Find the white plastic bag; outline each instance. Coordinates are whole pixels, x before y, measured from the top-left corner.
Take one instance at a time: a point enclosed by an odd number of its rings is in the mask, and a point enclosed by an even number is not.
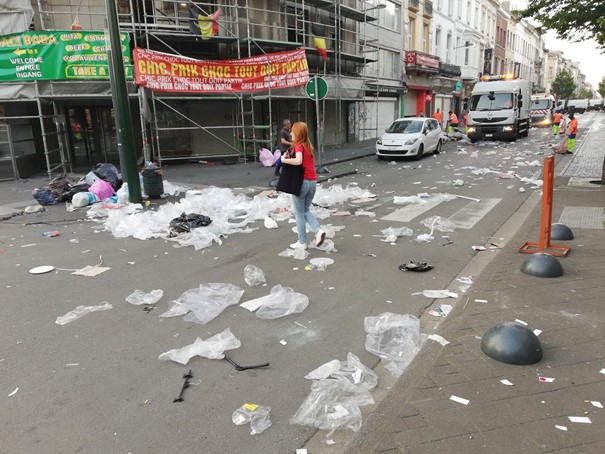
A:
[[[110,303],[105,301],[99,305],[95,306],[85,306],[81,305],[76,307],[75,309],[56,319],[56,324],[63,325],[67,324],[75,320],[80,318],[89,313],[99,311],[103,311],[108,310],[114,308]]]
[[[250,422],[251,435],[259,434],[263,432],[272,425],[269,416],[271,409],[271,407],[261,405],[245,403],[232,414],[232,420],[235,425],[241,425]]]
[[[382,241],[392,243],[396,241],[398,237],[407,236],[413,236],[413,231],[407,227],[403,226],[403,227],[396,228],[390,227],[386,229],[381,230],[381,234],[385,237]]]
[[[231,332],[229,327],[223,331],[205,340],[198,337],[194,343],[183,347],[179,349],[173,349],[161,354],[157,359],[164,360],[171,360],[184,365],[194,356],[198,356],[205,357],[209,359],[224,359],[224,351],[239,348],[241,343]]]
[[[258,267],[250,264],[245,267],[244,272],[244,278],[246,283],[250,286],[257,286],[261,284],[266,284],[266,279],[263,270]]]
[[[339,369],[330,376],[337,378],[342,378],[355,385],[365,390],[370,391],[376,387],[378,380],[376,373],[362,363],[357,356],[350,352],[347,354],[347,361],[341,363]]]
[[[295,292],[292,288],[276,285],[271,289],[270,296],[272,298],[267,298],[262,305],[256,312],[256,317],[263,319],[273,319],[296,313],[301,313],[309,305],[309,300],[307,296],[303,294]]]
[[[334,359],[320,366],[307,374],[304,378],[313,380],[326,379],[339,370],[341,366],[341,361]]]
[[[134,292],[125,298],[126,301],[134,305],[153,304],[157,302],[162,298],[163,294],[163,290],[159,289],[155,289],[148,293],[146,293],[138,289],[137,288]]]
[[[88,192],[80,192],[73,195],[72,200],[72,205],[75,207],[84,207],[96,203],[100,201],[99,197],[95,194]]]

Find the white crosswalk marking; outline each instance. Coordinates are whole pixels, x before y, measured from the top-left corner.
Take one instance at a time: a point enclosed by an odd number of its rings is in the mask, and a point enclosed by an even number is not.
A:
[[[497,198],[488,198],[482,200],[479,202],[470,202],[465,206],[449,217],[449,220],[453,222],[456,228],[465,229],[470,229],[503,199]]]
[[[381,219],[383,220],[401,222],[408,222],[425,212],[428,211],[438,205],[443,200],[439,199],[440,200],[430,200],[425,204],[411,204],[403,207],[394,211]]]

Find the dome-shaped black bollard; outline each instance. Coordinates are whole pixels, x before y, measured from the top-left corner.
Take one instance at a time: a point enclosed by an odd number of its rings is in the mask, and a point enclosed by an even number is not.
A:
[[[482,338],[481,349],[484,354],[497,361],[509,364],[520,365],[534,364],[542,360],[543,354],[541,344],[538,338],[531,330],[526,327],[513,322],[505,322],[493,326],[486,331]]]
[[[544,277],[548,278],[559,277],[564,274],[563,268],[559,260],[555,257],[546,253],[535,253],[525,259],[521,266],[521,270],[523,273],[538,277]]]
[[[569,227],[564,224],[558,223],[553,223],[551,226],[551,239],[554,240],[560,241],[573,240],[574,236],[572,231]]]

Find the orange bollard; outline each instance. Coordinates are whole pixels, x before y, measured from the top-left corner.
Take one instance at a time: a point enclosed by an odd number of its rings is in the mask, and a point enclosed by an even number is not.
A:
[[[545,252],[556,257],[565,257],[572,248],[560,245],[550,245],[552,218],[553,195],[554,177],[554,170],[555,160],[554,156],[549,156],[544,159],[544,167],[542,209],[541,223],[539,243],[526,242],[520,247],[519,252],[529,254]]]

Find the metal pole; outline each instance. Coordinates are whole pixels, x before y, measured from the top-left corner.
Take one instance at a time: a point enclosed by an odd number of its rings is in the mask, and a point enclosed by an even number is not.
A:
[[[135,149],[135,141],[123,60],[116,4],[115,0],[105,0],[107,11],[108,32],[110,45],[108,55],[111,69],[110,76],[118,142],[118,150],[123,173],[128,184],[129,198],[130,203],[141,203],[142,199]]]
[[[315,133],[316,150],[318,154],[318,167],[316,171],[320,174],[329,173],[328,169],[322,165],[321,137],[321,131],[320,133],[321,125],[320,117],[319,94],[319,90],[318,86],[319,84],[317,75],[315,75],[314,78],[315,83],[314,88],[314,93],[316,116],[316,135]]]

